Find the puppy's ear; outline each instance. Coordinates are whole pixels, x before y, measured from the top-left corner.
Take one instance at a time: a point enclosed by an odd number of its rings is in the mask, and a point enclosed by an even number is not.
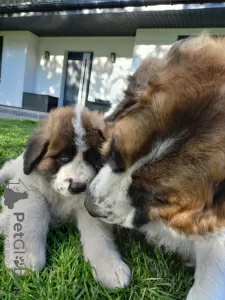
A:
[[[25,152],[24,157],[24,163],[23,170],[26,175],[29,175],[40,160],[46,152],[47,151],[48,143],[44,137],[43,131],[40,129],[36,131],[32,134],[32,135],[28,141]]]
[[[97,124],[97,133],[102,143],[105,142],[106,138],[105,133],[106,124],[104,120],[104,115],[101,113],[99,113],[98,116],[98,121],[96,122]]]
[[[104,142],[106,140],[105,131],[105,127],[104,129],[100,128],[102,129],[98,129],[97,134],[98,132],[98,135],[102,142]]]

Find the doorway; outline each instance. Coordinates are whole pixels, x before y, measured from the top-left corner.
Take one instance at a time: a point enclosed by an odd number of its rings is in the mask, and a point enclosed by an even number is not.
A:
[[[64,106],[72,106],[78,104],[84,106],[88,96],[89,85],[90,79],[91,69],[92,65],[93,53],[89,52],[68,52],[68,58],[66,67],[65,86],[64,88],[63,103]]]

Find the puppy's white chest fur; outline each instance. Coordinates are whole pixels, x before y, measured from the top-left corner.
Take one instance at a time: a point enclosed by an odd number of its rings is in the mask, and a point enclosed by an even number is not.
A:
[[[142,227],[141,230],[145,235],[148,242],[155,245],[159,247],[164,246],[170,250],[174,252],[178,252],[182,257],[185,261],[191,261],[193,264],[195,260],[194,245],[194,241],[190,239],[183,235],[181,235],[167,226],[165,223],[160,220],[161,221],[154,221]]]
[[[56,221],[60,221],[60,223],[64,223],[70,221],[74,221],[74,220],[76,216],[76,211],[80,208],[84,208],[84,195],[80,195],[75,197],[67,197],[56,194],[58,193],[53,192],[51,196],[50,194],[48,198],[49,209],[53,225]]]

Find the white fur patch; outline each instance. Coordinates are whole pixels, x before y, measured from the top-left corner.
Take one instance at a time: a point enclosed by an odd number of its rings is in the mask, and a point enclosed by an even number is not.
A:
[[[81,119],[82,114],[82,110],[83,108],[81,106],[77,105],[75,109],[75,113],[72,123],[73,121],[73,124],[74,130],[76,134],[75,143],[78,148],[82,151],[86,151],[88,147],[87,146],[85,139],[85,135],[86,133],[82,123],[82,117]]]
[[[135,163],[130,168],[128,171],[132,173],[139,169],[144,165],[150,162],[154,162],[153,163],[161,159],[170,151],[174,144],[177,139],[172,137],[163,141],[157,142],[155,146],[151,152],[145,156],[141,158]]]
[[[88,185],[95,175],[95,172],[92,167],[88,166],[84,160],[83,159],[83,155],[81,151],[79,151],[72,161],[68,163],[61,167],[55,176],[53,181],[52,182],[52,186],[55,191],[62,195],[66,196],[70,196],[70,192],[69,192],[68,188],[70,184],[70,181],[75,182],[84,183]]]
[[[128,227],[132,227],[131,221],[133,213],[133,209],[130,204],[129,198],[127,196],[127,191],[132,181],[131,176],[127,173],[113,173],[112,169],[106,164],[100,171],[98,175],[95,177],[90,186],[90,193],[94,196],[95,200],[95,205],[98,205],[99,211],[108,218],[103,218],[105,222],[123,225],[124,226],[127,224]]]

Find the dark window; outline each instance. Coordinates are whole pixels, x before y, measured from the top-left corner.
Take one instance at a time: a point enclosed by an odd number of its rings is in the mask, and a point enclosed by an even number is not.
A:
[[[1,78],[2,64],[2,60],[3,46],[3,36],[0,36],[0,80]]]
[[[185,39],[189,37],[188,35],[179,35],[178,37],[178,41],[179,40]]]

